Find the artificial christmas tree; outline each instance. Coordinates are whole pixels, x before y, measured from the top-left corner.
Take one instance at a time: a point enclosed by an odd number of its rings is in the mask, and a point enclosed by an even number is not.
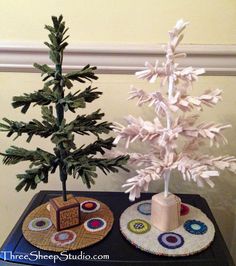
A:
[[[169,251],[161,251],[152,247],[146,247],[132,234],[136,228],[148,228],[147,222],[133,221],[134,226],[127,232],[127,220],[133,215],[148,215],[152,226],[156,228],[150,233],[150,237],[160,231],[171,231],[180,227],[186,222],[186,230],[191,227],[192,232],[198,232],[206,233],[202,222],[193,220],[189,223],[181,218],[181,207],[189,210],[188,206],[182,205],[179,198],[169,192],[169,183],[174,171],[178,170],[185,180],[192,180],[202,187],[206,183],[213,187],[212,177],[219,176],[219,170],[228,169],[236,174],[236,158],[232,156],[225,156],[215,157],[206,154],[202,155],[199,151],[199,146],[210,140],[210,147],[214,144],[218,147],[221,141],[226,144],[227,142],[221,131],[231,126],[210,122],[202,122],[197,125],[198,114],[188,115],[187,113],[195,110],[201,111],[204,105],[212,107],[221,100],[221,89],[207,90],[202,96],[189,96],[188,91],[192,86],[193,82],[197,80],[197,76],[204,73],[204,69],[188,67],[181,69],[175,60],[187,55],[176,51],[179,44],[183,38],[183,31],[188,23],[180,19],[169,33],[169,41],[165,49],[166,53],[166,61],[161,64],[157,61],[154,67],[146,61],[146,69],[135,73],[137,77],[153,83],[160,78],[160,87],[156,91],[149,93],[143,90],[132,87],[129,99],[138,99],[138,107],[147,104],[155,109],[155,116],[153,121],[146,121],[140,117],[136,118],[130,115],[126,119],[127,127],[117,123],[114,129],[117,133],[115,145],[121,140],[125,140],[125,147],[128,148],[133,142],[138,141],[145,143],[149,147],[146,153],[129,153],[131,163],[138,167],[137,175],[127,180],[123,187],[128,187],[127,192],[131,201],[139,197],[142,190],[148,191],[150,181],[164,180],[164,192],[153,196],[151,203],[145,202],[126,211],[121,218],[121,229],[125,236],[140,247],[156,254],[170,254]],[[183,246],[183,237],[174,235],[160,235],[160,245],[175,249]],[[209,228],[214,228],[211,223],[207,220],[209,236],[207,240],[211,241],[214,234]],[[179,254],[183,255],[186,251],[180,249]],[[195,253],[200,250],[202,247],[191,252]],[[174,247],[175,241],[181,244]],[[191,207],[192,213],[196,211]],[[165,90],[167,86],[167,97]],[[211,243],[206,241],[205,245]]]
[[[97,175],[96,171],[98,167],[104,173],[117,172],[119,168],[127,170],[122,166],[126,163],[128,156],[120,156],[110,159],[95,157],[98,154],[104,155],[104,149],[112,149],[115,145],[113,144],[114,138],[110,137],[103,139],[100,134],[108,134],[112,129],[112,124],[108,122],[100,122],[105,114],[98,110],[90,114],[77,115],[74,120],[67,122],[64,116],[65,112],[70,112],[75,113],[78,109],[85,108],[87,104],[92,102],[101,96],[101,92],[89,85],[85,89],[72,92],[73,81],[81,83],[98,79],[94,72],[96,68],[89,65],[80,70],[63,74],[63,59],[64,51],[68,44],[66,41],[69,36],[65,35],[69,29],[65,27],[65,23],[62,16],[57,17],[52,17],[53,26],[44,26],[49,32],[49,38],[50,42],[44,42],[49,49],[49,56],[54,66],[34,64],[35,68],[41,71],[44,83],[43,88],[35,92],[13,97],[12,107],[17,108],[21,108],[21,113],[26,113],[33,104],[41,107],[42,121],[35,119],[29,122],[21,122],[10,120],[6,118],[3,119],[5,123],[0,123],[0,130],[8,132],[7,136],[16,135],[16,138],[22,135],[28,135],[27,142],[30,142],[33,136],[39,136],[43,138],[50,138],[51,142],[56,145],[53,152],[46,151],[42,149],[30,150],[13,146],[8,149],[3,154],[3,163],[9,165],[25,161],[31,162],[29,169],[22,174],[16,175],[20,182],[16,188],[17,192],[24,188],[24,190],[35,189],[40,182],[47,183],[49,174],[54,173],[58,168],[62,187],[63,200],[57,203],[62,207],[64,201],[68,211],[70,200],[72,205],[71,212],[74,214],[79,207],[79,203],[75,206],[76,200],[70,197],[67,202],[66,183],[68,175],[72,175],[75,178],[81,178],[88,188],[95,183],[94,179]],[[83,145],[77,148],[75,142],[75,135],[89,135],[92,134],[97,140],[87,146]],[[51,204],[52,221],[56,225],[61,214],[59,207],[59,215],[54,213],[55,204]],[[68,223],[68,228],[79,223],[79,212],[77,219],[70,219],[75,222]],[[70,218],[69,212],[67,212],[66,217]]]

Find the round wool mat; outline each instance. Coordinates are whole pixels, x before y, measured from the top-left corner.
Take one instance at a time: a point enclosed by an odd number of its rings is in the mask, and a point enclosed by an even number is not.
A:
[[[50,219],[50,213],[48,209],[48,203],[42,204],[31,212],[25,219],[22,228],[23,234],[26,240],[34,246],[43,250],[59,252],[66,250],[76,250],[84,248],[94,244],[102,240],[108,234],[112,227],[114,220],[113,214],[107,205],[95,199],[84,197],[77,197],[77,199],[80,203],[80,212],[81,222],[79,226],[74,227],[57,232]]]
[[[214,238],[215,231],[213,223],[209,219],[200,209],[187,204],[181,203],[181,214],[180,218],[181,224],[178,228],[169,232],[162,232],[152,225],[150,221],[151,215],[151,200],[147,200],[136,203],[126,209],[122,214],[120,218],[120,229],[125,238],[134,246],[142,250],[156,255],[171,256],[188,256],[200,252],[205,249],[210,245]]]

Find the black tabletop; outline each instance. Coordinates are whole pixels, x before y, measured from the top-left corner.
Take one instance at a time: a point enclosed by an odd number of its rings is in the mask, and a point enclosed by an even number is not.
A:
[[[129,202],[127,194],[117,192],[68,192],[78,196],[88,196],[99,200],[108,205],[114,214],[115,221],[112,230],[105,239],[98,243],[82,250],[61,253],[48,252],[38,249],[26,241],[22,234],[21,228],[24,220],[28,213],[41,204],[47,202],[49,199],[60,195],[60,191],[42,191],[35,195],[10,234],[0,250],[0,266],[32,265],[50,266],[55,265],[59,266],[63,265],[67,266],[80,265],[123,265],[146,265],[150,266],[155,265],[163,266],[166,265],[203,266],[207,265],[228,266],[233,266],[234,264],[232,259],[213,216],[207,204],[206,200],[198,195],[179,194],[182,202],[190,204],[201,209],[211,220],[215,226],[216,232],[214,242],[205,250],[198,254],[185,257],[172,257],[158,256],[143,252],[132,245],[123,237],[119,230],[119,217],[124,210],[133,203]],[[143,193],[140,200],[151,199],[152,193]]]

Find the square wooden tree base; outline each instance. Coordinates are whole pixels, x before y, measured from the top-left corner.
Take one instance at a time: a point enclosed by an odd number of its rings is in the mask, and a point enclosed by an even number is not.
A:
[[[62,197],[58,197],[56,198],[50,199],[50,214],[51,220],[55,227],[57,231],[63,230],[71,227],[79,225],[80,221],[80,204],[75,197],[71,194],[70,193],[67,197],[67,201],[64,201]]]
[[[180,215],[181,199],[175,195],[170,193],[169,193],[167,197],[164,196],[164,193],[161,193],[157,194],[152,197],[151,206],[151,221],[152,225],[156,227],[158,229],[165,232],[173,230],[179,227],[180,225]]]

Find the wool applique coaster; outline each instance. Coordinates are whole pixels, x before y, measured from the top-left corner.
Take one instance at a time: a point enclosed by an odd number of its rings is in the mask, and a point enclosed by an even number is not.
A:
[[[181,203],[180,224],[182,225],[176,229],[169,232],[162,232],[152,225],[150,221],[151,215],[151,200],[147,200],[136,203],[126,209],[122,214],[120,218],[120,228],[121,232],[127,240],[136,247],[142,250],[156,255],[171,256],[188,256],[200,252],[208,247],[214,239],[215,231],[213,223],[209,219],[201,210],[190,205]]]
[[[112,227],[114,220],[113,214],[107,205],[95,199],[84,197],[78,197],[77,199],[80,203],[80,209],[81,221],[80,225],[61,231],[56,231],[56,230],[50,219],[49,204],[47,203],[41,205],[32,211],[25,219],[22,228],[23,235],[27,241],[36,247],[43,250],[59,252],[66,250],[76,250],[84,248],[94,244],[102,240],[108,234]]]

